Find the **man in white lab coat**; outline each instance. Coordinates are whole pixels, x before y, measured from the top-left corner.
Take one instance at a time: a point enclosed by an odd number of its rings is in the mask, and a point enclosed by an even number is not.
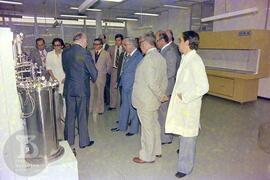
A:
[[[170,133],[178,135],[180,140],[179,157],[177,170],[176,177],[180,178],[185,176],[191,173],[194,164],[196,143],[197,137],[199,132],[200,124],[200,115],[202,99],[203,95],[207,93],[209,89],[209,86],[207,76],[203,62],[199,55],[195,52],[198,48],[199,42],[199,36],[196,32],[192,31],[183,32],[179,40],[179,48],[182,54],[182,58],[180,67],[177,73],[176,81],[171,98],[167,115],[165,129],[166,133]]]

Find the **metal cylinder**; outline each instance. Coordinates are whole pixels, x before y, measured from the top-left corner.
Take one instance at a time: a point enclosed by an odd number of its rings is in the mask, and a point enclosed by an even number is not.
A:
[[[56,89],[51,86],[40,87],[38,86],[34,88],[22,88],[18,87],[18,91],[21,98],[22,110],[25,115],[25,123],[26,131],[28,139],[28,152],[26,155],[26,160],[31,163],[36,164],[44,163],[55,160],[61,156],[64,152],[64,148],[60,146],[58,141],[57,134],[56,116],[57,112],[55,110],[55,100],[54,96]]]

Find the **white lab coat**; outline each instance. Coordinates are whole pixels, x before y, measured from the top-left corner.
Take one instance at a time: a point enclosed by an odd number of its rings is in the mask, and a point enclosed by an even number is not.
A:
[[[207,93],[209,89],[209,86],[207,76],[204,65],[202,60],[195,50],[193,50],[182,56],[181,64],[177,73],[176,82],[172,94],[167,114],[166,121],[165,129],[166,133],[170,133],[180,135],[184,137],[192,137],[197,136],[199,131],[200,125],[200,118],[201,104],[203,95]],[[182,94],[182,100],[177,96],[178,92]]]

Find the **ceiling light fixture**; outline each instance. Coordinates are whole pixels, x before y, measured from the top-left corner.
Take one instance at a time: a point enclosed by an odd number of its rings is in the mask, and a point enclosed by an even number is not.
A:
[[[204,18],[201,19],[201,22],[205,22],[218,20],[228,18],[235,17],[237,16],[249,14],[258,12],[258,8],[256,7],[252,7],[254,8],[250,8],[237,11],[225,13],[223,14],[213,16]]]
[[[77,18],[87,18],[87,16],[83,15],[72,15],[64,14],[59,15],[62,17],[66,17]]]
[[[115,19],[119,20],[132,21],[138,21],[138,19],[136,18],[134,18],[122,17],[118,17]]]
[[[89,8],[85,10],[88,11],[92,11],[97,12],[101,12],[103,10],[99,9]],[[74,7],[70,7],[70,9],[74,10],[78,10],[80,8]]]
[[[184,9],[188,10],[189,8],[190,7],[179,6],[166,4],[162,6],[167,7],[179,9]]]
[[[151,13],[141,13],[137,12],[135,13],[134,14],[134,15],[138,15],[149,16],[159,16],[159,14]]]
[[[37,17],[37,19],[42,20],[54,20],[54,18],[48,17]],[[32,16],[22,16],[22,18],[27,19],[34,19],[34,17]]]
[[[6,1],[0,0],[0,3],[8,4],[17,5],[22,5],[24,3],[20,2],[10,1]]]

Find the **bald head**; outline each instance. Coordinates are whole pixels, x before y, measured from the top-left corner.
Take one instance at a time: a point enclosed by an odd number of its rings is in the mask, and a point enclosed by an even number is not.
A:
[[[73,37],[74,44],[78,44],[84,48],[86,48],[88,44],[87,37],[85,33],[81,32],[77,32]]]
[[[171,29],[167,29],[166,32],[167,35],[169,39],[169,42],[174,41],[173,33]]]

